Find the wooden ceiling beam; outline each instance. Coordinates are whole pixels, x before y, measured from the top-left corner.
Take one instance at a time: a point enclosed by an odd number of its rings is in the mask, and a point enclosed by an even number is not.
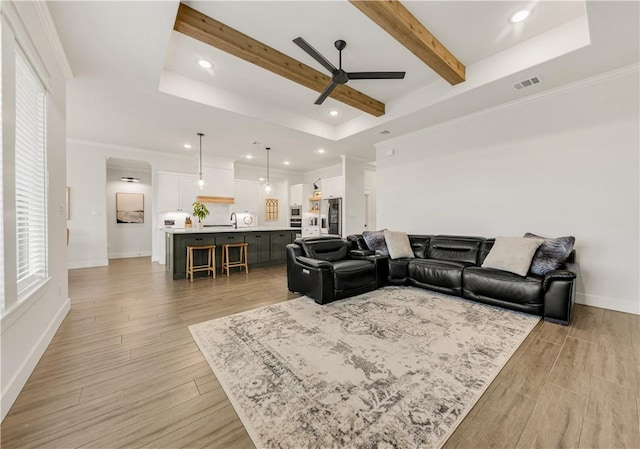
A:
[[[348,0],[352,4],[409,50],[452,85],[465,81],[465,66],[423,25],[397,0]]]
[[[311,89],[321,94],[331,81],[330,77],[220,22],[182,3],[180,3],[174,26],[174,30],[198,40],[272,72]],[[381,102],[345,85],[339,85],[329,96],[334,99],[377,117],[384,115],[386,106]]]

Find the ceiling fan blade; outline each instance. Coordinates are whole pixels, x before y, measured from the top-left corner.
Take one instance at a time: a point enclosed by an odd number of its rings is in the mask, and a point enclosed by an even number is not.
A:
[[[296,38],[292,41],[312,57],[330,72],[333,74],[339,70],[332,64],[314,48],[301,37]]]
[[[332,83],[328,85],[315,102],[314,104],[318,105],[322,104],[325,100],[335,88],[338,84],[334,82],[332,82]]]
[[[404,79],[405,75],[405,72],[351,72],[347,74],[349,79],[349,80],[366,79]]]

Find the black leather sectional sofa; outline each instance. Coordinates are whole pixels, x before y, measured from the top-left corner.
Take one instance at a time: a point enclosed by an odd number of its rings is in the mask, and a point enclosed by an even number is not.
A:
[[[410,235],[409,238],[415,258],[390,259],[370,251],[361,235],[350,235],[346,240],[333,236],[298,239],[287,247],[288,279],[289,289],[313,297],[319,304],[372,290],[387,283],[398,285],[410,285],[493,305],[542,316],[545,320],[565,325],[569,324],[575,296],[575,284],[577,269],[574,264],[574,252],[564,266],[543,276],[528,273],[525,277],[501,270],[480,267],[494,244],[494,239],[486,239],[481,237],[429,235]]]

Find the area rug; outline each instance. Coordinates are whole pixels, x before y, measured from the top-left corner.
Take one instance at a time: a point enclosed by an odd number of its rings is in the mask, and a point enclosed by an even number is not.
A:
[[[373,292],[321,306],[305,297],[190,326],[191,333],[208,361],[257,448],[439,448],[443,444],[538,321],[538,317],[408,287],[387,287]]]

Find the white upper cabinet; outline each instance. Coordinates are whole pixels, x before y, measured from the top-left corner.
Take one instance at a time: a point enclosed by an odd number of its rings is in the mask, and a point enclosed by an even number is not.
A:
[[[254,181],[236,180],[235,183],[234,201],[232,208],[233,211],[238,212],[242,212],[246,211],[257,215],[259,208],[259,193],[260,185]]]
[[[322,198],[325,199],[338,198],[342,198],[344,194],[344,181],[342,176],[322,179]]]
[[[180,177],[180,210],[187,212],[192,213],[193,209],[193,204],[196,200],[199,190],[196,181],[197,177],[192,175],[184,175]]]
[[[180,209],[180,175],[175,174],[159,173],[158,176],[158,207],[159,211],[175,211]]]
[[[170,173],[158,172],[158,212],[177,211],[183,211],[191,213],[192,209],[192,203],[195,201],[197,193],[197,187],[194,183],[196,179],[195,175],[186,174]]]
[[[312,186],[309,184],[298,184],[290,186],[290,194],[289,201],[290,205],[294,206],[302,206],[306,205],[313,192]]]

